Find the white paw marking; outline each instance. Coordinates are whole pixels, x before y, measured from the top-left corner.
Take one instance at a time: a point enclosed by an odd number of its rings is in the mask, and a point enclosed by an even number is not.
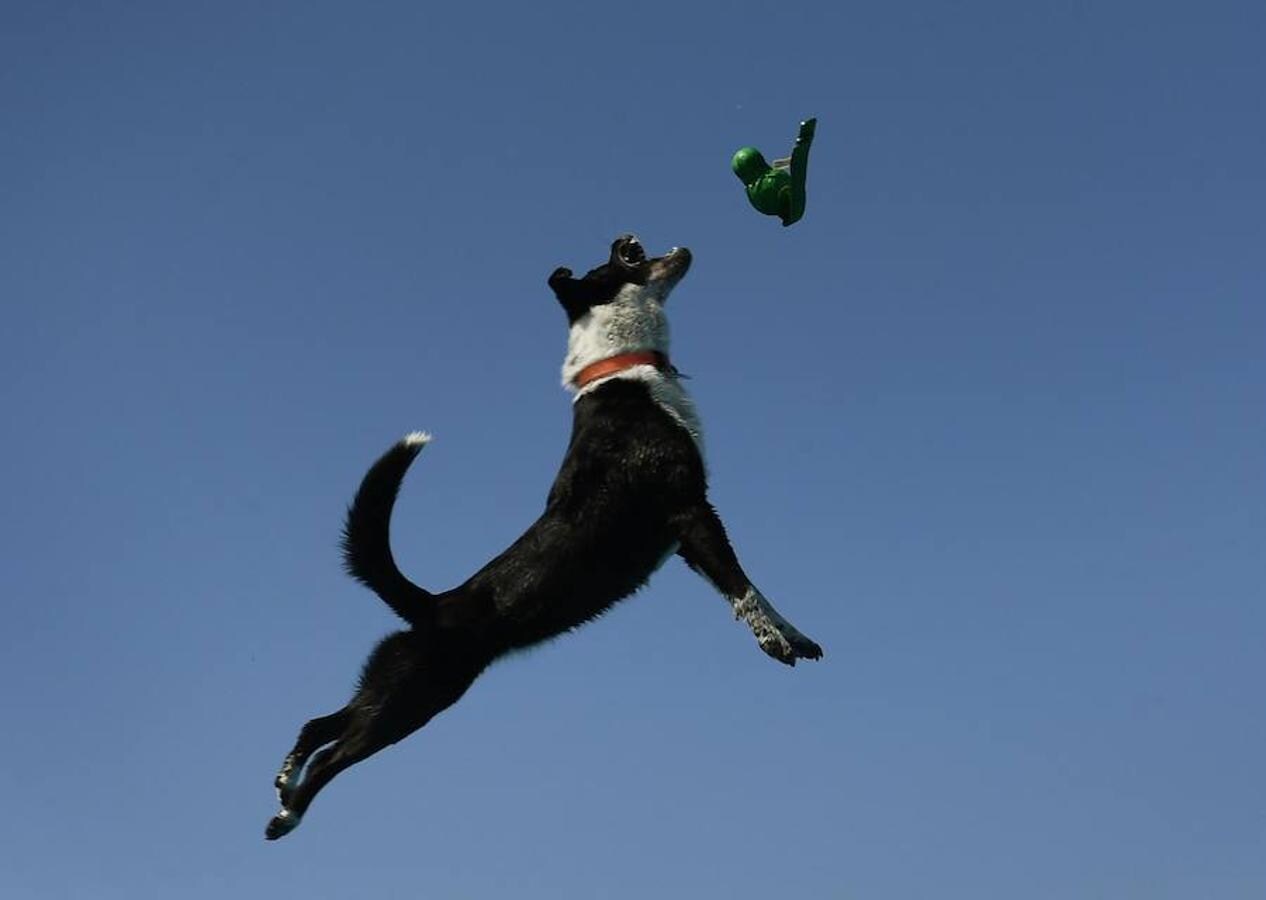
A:
[[[731,599],[736,616],[747,623],[762,649],[783,660],[794,659],[797,651],[806,652],[817,646],[786,620],[759,591],[752,587],[741,598]]]

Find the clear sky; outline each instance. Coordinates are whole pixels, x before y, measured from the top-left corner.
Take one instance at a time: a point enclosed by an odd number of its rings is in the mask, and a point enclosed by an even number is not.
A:
[[[0,518],[0,895],[6,898],[769,898],[1259,898],[1266,895],[1266,611],[1266,13],[1260,3],[423,4],[6,2],[0,10],[0,463],[5,515]],[[452,587],[502,548],[538,513],[568,437],[570,406],[558,383],[566,323],[544,281],[555,265],[589,268],[621,231],[636,231],[652,253],[689,245],[696,265],[671,299],[675,356],[704,416],[714,499],[755,582],[828,655],[791,671],[766,659],[707,584],[673,560],[640,595],[577,634],[497,666],[432,726],[340,777],[286,841],[265,844],[274,773],[303,721],[345,702],[366,651],[396,623],[382,603],[341,575],[336,543],[342,512],[367,464],[401,433],[424,428],[436,436],[406,482],[393,533],[401,567],[426,587]],[[806,219],[788,230],[748,209],[727,160],[744,143],[780,156],[808,114],[819,117]]]

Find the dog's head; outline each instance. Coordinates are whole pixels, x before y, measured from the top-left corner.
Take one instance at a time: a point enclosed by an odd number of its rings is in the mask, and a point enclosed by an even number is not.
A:
[[[674,248],[662,257],[648,258],[642,246],[635,236],[628,234],[617,237],[612,244],[609,259],[586,273],[581,279],[575,279],[570,269],[561,266],[550,275],[549,284],[567,315],[570,324],[574,324],[595,307],[633,298],[644,298],[662,305],[671,291],[689,268],[692,257],[687,248]]]
[[[560,267],[549,277],[549,284],[567,315],[570,327],[568,353],[563,370],[564,384],[570,387],[574,378],[585,366],[621,354],[642,351],[654,351],[666,355],[668,350],[668,328],[663,306],[669,294],[689,268],[692,258],[688,248],[674,248],[662,257],[648,258],[640,242],[633,235],[622,235],[613,242],[608,260],[577,279],[569,269]]]

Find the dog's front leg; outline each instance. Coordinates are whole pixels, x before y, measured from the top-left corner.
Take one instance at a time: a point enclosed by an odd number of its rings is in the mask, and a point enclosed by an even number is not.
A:
[[[746,622],[763,650],[772,657],[789,665],[794,665],[797,658],[818,659],[823,654],[819,645],[801,633],[784,618],[778,612],[751,582],[743,570],[730,544],[720,518],[711,506],[705,503],[688,511],[678,519],[677,528],[680,545],[677,552],[691,568],[709,580],[731,605],[737,617]]]

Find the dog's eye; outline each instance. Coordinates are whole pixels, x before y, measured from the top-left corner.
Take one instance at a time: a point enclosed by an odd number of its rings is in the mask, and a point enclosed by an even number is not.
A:
[[[617,254],[620,261],[627,266],[634,267],[645,261],[646,257],[644,250],[637,240],[630,238],[620,245],[617,251]]]

